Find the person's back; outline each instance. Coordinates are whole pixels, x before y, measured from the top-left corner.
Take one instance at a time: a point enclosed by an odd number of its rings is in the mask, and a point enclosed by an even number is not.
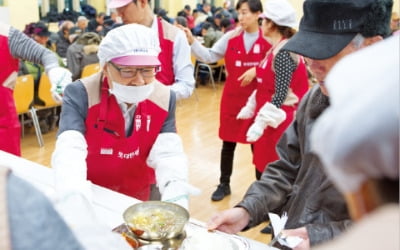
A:
[[[202,36],[204,41],[203,45],[208,48],[210,48],[216,43],[218,39],[222,37],[222,32],[214,29],[210,23],[206,22],[202,24],[201,34]]]
[[[93,32],[86,32],[77,38],[77,40],[68,48],[67,53],[67,65],[72,74],[72,79],[75,80],[80,78],[83,67],[89,64],[97,63],[99,60],[97,56],[98,46],[100,44],[101,38],[99,35]]]
[[[25,181],[11,173],[5,168],[0,165],[0,206],[7,209],[0,208],[0,221],[8,218],[8,228],[0,227],[0,249],[7,249],[5,243],[9,242],[12,250],[25,250],[32,249],[51,250],[58,249],[73,250],[84,249],[67,225],[46,197],[34,187]],[[9,239],[2,238],[8,230]]]

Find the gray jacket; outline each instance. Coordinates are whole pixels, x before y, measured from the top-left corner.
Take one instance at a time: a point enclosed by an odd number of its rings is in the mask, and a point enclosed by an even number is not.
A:
[[[24,180],[10,173],[7,179],[7,183],[0,183],[0,187],[6,186],[7,207],[8,211],[9,230],[11,239],[11,245],[13,250],[29,250],[33,249],[48,250],[83,250],[84,248],[74,235],[72,231],[54,208],[51,202],[38,190]],[[0,216],[4,216],[2,213]]]
[[[329,99],[320,90],[319,86],[315,86],[304,97],[298,109],[295,120],[290,127],[286,130],[277,146],[277,151],[281,160],[269,164],[265,170],[260,180],[253,183],[248,190],[243,200],[237,205],[246,209],[249,213],[251,218],[248,226],[252,227],[268,219],[268,211],[280,215],[285,211],[289,214],[285,229],[293,229],[306,226],[308,232],[311,246],[332,239],[351,224],[350,218],[344,198],[334,186],[325,174],[319,158],[310,151],[310,132],[317,118],[329,105]]]

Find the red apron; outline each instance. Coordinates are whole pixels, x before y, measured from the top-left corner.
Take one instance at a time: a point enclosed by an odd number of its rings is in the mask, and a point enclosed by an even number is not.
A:
[[[12,57],[9,48],[8,37],[0,35],[0,150],[20,156],[21,155],[20,144],[21,129],[20,124],[16,110],[15,104],[13,96],[13,91],[11,88],[4,86],[7,79],[14,73],[15,73],[15,79],[11,79],[15,82],[17,76],[16,72],[18,71],[18,59]]]
[[[173,41],[166,39],[165,40],[163,26],[161,18],[157,18],[158,29],[161,52],[159,54],[158,58],[161,63],[161,71],[157,72],[156,79],[165,85],[172,85],[175,81],[175,77],[173,67],[174,64],[173,59]]]
[[[246,53],[244,42],[244,31],[239,35],[234,37],[228,41],[227,50],[225,55],[226,71],[228,72],[221,99],[220,108],[220,118],[219,137],[224,141],[247,143],[246,138],[246,133],[252,121],[248,119],[246,120],[239,120],[235,118],[246,103],[248,98],[256,87],[256,78],[248,85],[244,87],[239,86],[242,82],[237,80],[244,72],[253,67],[258,66],[259,62],[263,59],[267,51],[270,49],[271,45],[263,38],[261,29],[260,29],[258,38],[248,53]]]
[[[122,112],[114,96],[109,94],[107,80],[105,77],[101,91],[101,102],[89,108],[86,123],[86,132],[85,137],[88,144],[87,169],[88,167],[88,179],[94,183],[141,200],[148,200],[150,195],[150,185],[155,183],[155,179],[154,170],[146,165],[146,160],[168,114],[168,112],[149,100],[141,101],[135,110],[132,135],[128,137],[125,136],[125,123]]]
[[[289,106],[282,104],[281,109],[286,112],[286,120],[281,123],[276,129],[269,126],[265,129],[263,134],[253,145],[253,163],[256,167],[258,171],[263,172],[268,163],[278,160],[279,158],[276,152],[276,145],[283,133],[293,120],[296,109],[297,109],[298,103]],[[266,61],[264,61],[257,67],[257,80],[259,83],[257,87],[256,102],[257,102],[255,114],[256,114],[266,102],[271,102],[272,98],[275,93],[275,73],[273,69],[273,63],[274,55],[271,48],[266,57]],[[308,78],[306,69],[302,56],[298,66],[294,72],[289,87],[298,98],[299,102],[308,89]]]

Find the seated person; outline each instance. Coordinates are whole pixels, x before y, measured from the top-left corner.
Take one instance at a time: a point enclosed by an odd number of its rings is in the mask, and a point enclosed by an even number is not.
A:
[[[60,57],[64,58],[66,57],[66,53],[68,48],[71,44],[70,39],[69,41],[70,30],[74,27],[74,23],[72,21],[66,20],[60,25],[59,30],[57,33],[57,39],[55,44],[56,46],[56,52]]]
[[[155,79],[160,63],[158,56],[160,49],[157,36],[152,29],[136,24],[128,24],[111,30],[100,44],[98,54],[102,71],[89,77],[81,79],[71,84],[65,91],[56,147],[52,157],[52,165],[56,171],[58,190],[69,188],[78,189],[90,198],[90,184],[87,180],[113,190],[142,200],[159,199],[170,201],[188,207],[188,195],[193,188],[187,184],[187,159],[183,151],[181,139],[176,133],[175,118],[176,97],[175,93]]]
[[[97,54],[99,45],[101,40],[101,36],[94,32],[87,32],[78,36],[71,46],[68,48],[66,58],[67,56],[67,65],[72,74],[72,79],[75,80],[81,77],[81,74],[84,67],[89,64],[98,63],[99,61]]]
[[[31,74],[34,78],[34,104],[40,106],[46,106],[45,102],[39,97],[39,86],[41,77],[45,70],[43,65],[24,60],[20,60],[19,69],[19,75]],[[43,46],[51,50],[52,46],[49,41],[50,32],[46,24],[42,22],[38,22],[36,23],[32,23],[26,26],[24,33]],[[44,110],[38,110],[37,113],[39,120],[40,127],[43,134],[47,133],[55,128],[58,120],[59,110],[54,110],[46,109]],[[54,55],[57,56],[59,67],[65,67],[62,58],[60,57],[54,51]]]

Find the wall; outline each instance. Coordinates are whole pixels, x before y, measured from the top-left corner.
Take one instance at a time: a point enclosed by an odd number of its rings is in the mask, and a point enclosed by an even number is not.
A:
[[[39,19],[39,9],[38,0],[7,0],[9,1],[5,1],[5,5],[9,8],[10,18],[10,24],[14,27],[22,31],[25,27],[25,25],[31,22],[37,22]]]
[[[106,4],[108,0],[88,0],[88,4],[94,7],[97,11],[97,13],[102,12],[106,12]]]

